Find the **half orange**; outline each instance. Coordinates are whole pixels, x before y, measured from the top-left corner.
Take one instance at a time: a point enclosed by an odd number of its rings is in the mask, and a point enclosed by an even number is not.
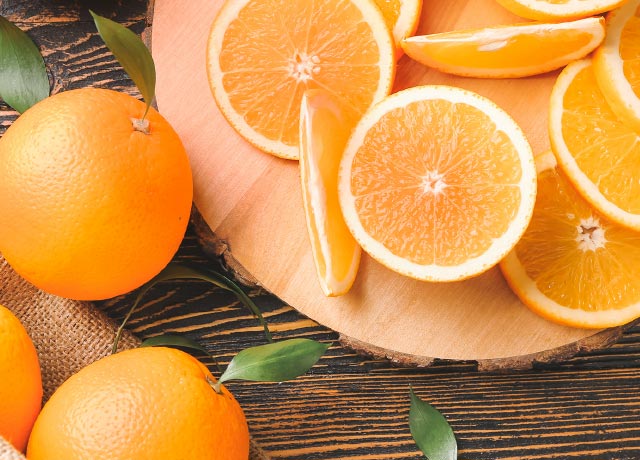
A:
[[[395,68],[395,45],[381,12],[372,0],[230,0],[225,3],[214,22],[209,36],[207,57],[209,82],[216,101],[223,115],[242,137],[262,150],[283,158],[297,159],[299,155],[299,117],[302,95],[307,89],[321,88],[334,95],[356,113],[361,114],[376,101],[388,94],[391,90]]]
[[[622,325],[640,316],[640,279],[637,275],[637,267],[640,260],[640,233],[622,227],[595,210],[573,187],[563,171],[558,168],[554,156],[550,153],[537,158],[539,169],[539,187],[538,198],[531,223],[525,234],[515,248],[500,264],[502,270],[510,286],[523,302],[539,314],[558,323],[575,327],[600,328]]]
[[[510,116],[488,99],[466,90],[445,86],[421,86],[398,92],[375,105],[358,123],[348,143],[340,166],[339,195],[345,221],[364,250],[387,267],[408,276],[427,281],[454,281],[474,276],[492,267],[511,250],[525,230],[533,210],[536,190],[536,173],[531,149],[522,131]]]

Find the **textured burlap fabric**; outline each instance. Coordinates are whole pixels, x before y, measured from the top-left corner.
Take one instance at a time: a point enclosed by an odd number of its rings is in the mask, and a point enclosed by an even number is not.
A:
[[[34,343],[39,356],[42,373],[45,402],[62,382],[87,365],[110,354],[117,327],[110,319],[90,303],[74,301],[50,295],[37,289],[17,275],[0,254],[0,303],[11,310],[21,321]],[[25,459],[0,437],[0,460]],[[119,343],[119,349],[127,349],[139,345],[140,340],[130,333],[126,331]],[[252,440],[250,460],[269,460],[264,453]]]

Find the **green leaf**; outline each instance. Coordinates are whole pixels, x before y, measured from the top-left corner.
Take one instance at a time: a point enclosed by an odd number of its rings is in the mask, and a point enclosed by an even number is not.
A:
[[[185,348],[197,351],[210,356],[210,353],[201,345],[197,342],[187,337],[178,335],[164,334],[155,337],[149,338],[143,341],[140,346],[143,347],[160,347],[164,346]]]
[[[420,399],[411,388],[410,392],[411,400],[411,405],[409,419],[410,430],[413,438],[420,449],[429,460],[457,460],[457,443],[452,428],[442,414],[433,407]]]
[[[0,15],[0,97],[18,112],[22,113],[41,100],[49,96],[50,91],[49,82],[44,62],[39,50],[32,40],[20,29]]]
[[[155,97],[156,75],[155,65],[151,54],[145,44],[135,33],[116,22],[98,15],[90,11],[100,35],[109,49],[138,88],[147,105],[147,112]]]
[[[116,353],[119,341],[122,334],[127,323],[146,293],[157,284],[161,282],[182,279],[195,279],[209,282],[218,287],[234,293],[239,300],[252,312],[262,326],[266,337],[269,342],[273,340],[267,324],[260,310],[246,293],[235,283],[224,275],[212,270],[198,268],[178,263],[172,262],[155,277],[140,288],[131,308],[123,320],[117,331],[112,349],[112,353]]]
[[[326,351],[330,345],[307,339],[292,339],[246,349],[238,353],[232,360],[219,380],[219,384],[231,380],[242,380],[272,382],[279,382],[293,379],[307,372],[320,358]]]

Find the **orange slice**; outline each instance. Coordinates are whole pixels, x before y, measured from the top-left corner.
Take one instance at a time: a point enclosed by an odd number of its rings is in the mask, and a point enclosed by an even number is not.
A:
[[[407,55],[421,63],[447,73],[470,77],[499,78],[523,77],[547,72],[564,66],[574,60],[584,57],[598,46],[604,38],[604,20],[600,18],[587,18],[571,22],[557,23],[528,23],[410,37],[402,40],[402,47]]]
[[[495,0],[501,5],[513,13],[522,17],[542,21],[557,21],[583,18],[605,12],[614,9],[625,2],[627,0]]]
[[[622,325],[640,316],[640,279],[637,275],[637,267],[640,260],[640,233],[622,227],[597,212],[575,190],[563,172],[556,165],[555,159],[551,153],[536,158],[540,170],[538,178],[538,197],[531,223],[523,237],[513,250],[500,264],[503,273],[511,287],[521,300],[533,310],[550,320],[570,326],[589,328],[601,328]]]
[[[417,28],[419,21],[422,5],[422,0],[375,0],[375,2],[380,9],[390,30],[391,30],[396,45],[399,49],[401,40],[414,34]]]
[[[337,180],[340,161],[351,130],[356,123],[332,96],[324,90],[309,90],[303,95],[300,119],[300,168],[305,214],[316,269],[322,290],[328,296],[337,296],[346,293],[351,287],[356,277],[362,250],[351,234],[343,219],[339,204]]]
[[[620,224],[640,231],[640,136],[626,124],[622,123],[609,107],[597,84],[591,60],[587,59],[569,64],[560,75],[552,91],[550,105],[550,136],[552,148],[558,159],[558,163],[579,191],[598,211]]]
[[[280,0],[229,0],[222,7],[210,31],[207,55],[208,76],[214,97],[222,113],[241,136],[262,150],[284,158],[297,159],[299,154],[299,117],[302,95],[307,89],[322,88],[335,95],[355,112],[361,114],[372,104],[390,92],[393,80],[395,63],[395,47],[381,12],[371,0],[289,0],[284,3]]]
[[[599,86],[613,111],[638,132],[640,132],[640,0],[630,0],[620,8],[613,11],[607,15],[605,41],[595,54],[594,59],[594,68]]]
[[[530,146],[518,125],[502,110],[489,100],[467,90],[445,86],[420,86],[401,91],[376,104],[358,123],[348,143],[340,166],[339,195],[345,221],[364,250],[387,267],[416,279],[432,281],[454,281],[474,276],[490,268],[509,252],[525,230],[533,209],[536,187],[535,168]]]

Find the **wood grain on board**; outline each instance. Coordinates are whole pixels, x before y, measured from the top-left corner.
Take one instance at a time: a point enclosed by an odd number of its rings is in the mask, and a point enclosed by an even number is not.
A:
[[[418,364],[432,358],[485,360],[489,363],[505,360],[519,366],[539,356],[545,359],[571,354],[587,340],[588,346],[604,345],[619,335],[620,329],[600,332],[563,327],[549,322],[528,311],[510,291],[497,268],[469,281],[445,284],[423,283],[395,274],[368,257],[363,257],[357,281],[349,294],[338,298],[324,298],[317,281],[303,215],[297,162],[279,159],[258,151],[242,139],[221,116],[210,93],[206,75],[206,43],[210,26],[223,0],[156,0],[153,21],[153,52],[158,71],[158,106],[180,134],[190,155],[195,177],[195,203],[208,225],[223,242],[233,258],[263,286],[306,315],[338,332],[366,351],[382,350]],[[399,62],[395,89],[429,83],[450,84],[467,88],[489,97],[510,113],[526,132],[536,154],[548,150],[547,113],[549,95],[557,73],[516,80],[484,80],[453,77],[428,69],[404,56]],[[490,0],[425,0],[418,34],[523,21]]]

